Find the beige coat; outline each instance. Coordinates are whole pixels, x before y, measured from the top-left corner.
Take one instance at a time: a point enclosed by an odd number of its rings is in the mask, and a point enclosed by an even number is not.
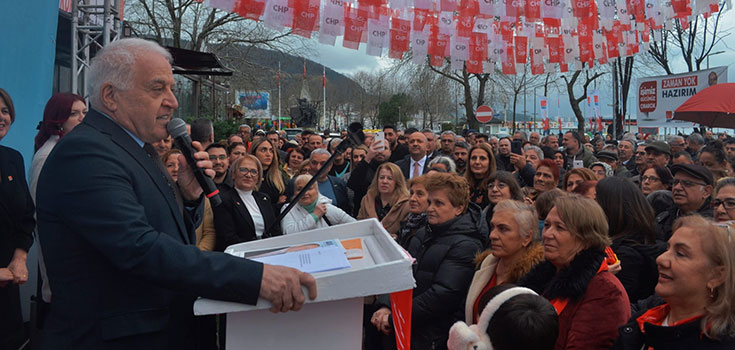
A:
[[[482,260],[479,268],[475,273],[467,294],[465,309],[465,321],[468,325],[473,323],[473,308],[476,300],[494,274],[499,259],[487,251],[478,254],[478,258]],[[543,246],[538,243],[531,243],[531,245],[526,251],[523,257],[511,268],[510,279],[507,283],[515,283],[529,271],[534,266],[544,260]]]
[[[204,212],[201,225],[195,230],[196,236],[196,244],[199,249],[203,251],[210,251],[214,250],[216,238],[215,228],[213,220],[213,213],[211,204],[208,198],[205,198]]]
[[[400,223],[405,220],[409,213],[408,196],[400,197],[392,203],[390,211],[386,214],[381,223],[386,230],[390,233],[392,237],[396,238],[400,228]],[[361,206],[357,218],[359,220],[370,218],[378,218],[375,208],[375,197],[368,192],[361,200]]]

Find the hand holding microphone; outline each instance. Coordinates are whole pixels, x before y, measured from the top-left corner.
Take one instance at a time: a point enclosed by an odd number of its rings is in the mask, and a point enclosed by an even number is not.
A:
[[[167,126],[167,130],[174,140],[175,144],[181,151],[186,162],[179,161],[181,167],[178,178],[179,187],[185,200],[195,200],[203,191],[213,207],[218,206],[221,202],[219,195],[219,191],[211,178],[214,174],[211,163],[208,159],[208,154],[204,152],[199,142],[193,142],[186,131],[186,125],[184,121],[178,118],[173,118]]]

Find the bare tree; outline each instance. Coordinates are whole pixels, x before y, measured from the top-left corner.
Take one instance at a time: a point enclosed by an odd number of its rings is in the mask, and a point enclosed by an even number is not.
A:
[[[446,59],[443,67],[439,68],[429,65],[428,66],[432,71],[442,76],[458,83],[462,87],[464,100],[462,104],[464,106],[468,125],[470,129],[478,129],[479,123],[474,117],[476,107],[485,104],[485,88],[490,77],[490,73],[477,74],[468,72],[465,64],[461,71],[457,70],[452,70],[449,59]],[[473,98],[473,80],[476,80],[478,84],[476,92],[478,98]],[[476,100],[476,104],[472,102]]]
[[[695,17],[693,23],[688,23],[688,27],[683,25],[679,19],[675,19],[673,30],[662,30],[661,37],[661,41],[654,41],[651,45],[648,52],[654,59],[669,75],[674,73],[671,67],[671,60],[674,56],[672,50],[676,51],[677,48],[687,66],[689,72],[700,70],[702,68],[702,64],[712,52],[713,48],[731,34],[726,29],[724,32],[720,26],[720,19],[726,3],[726,1],[722,1],[719,5],[719,12],[708,17],[700,16]]]
[[[575,87],[578,83],[578,79],[582,74],[583,70],[578,70],[568,75],[561,75],[566,84],[568,97],[573,111],[578,121],[578,131],[580,134],[584,134],[585,119],[580,107],[579,104],[587,99],[588,88],[591,83],[604,74],[604,72],[600,72],[596,67],[590,76],[591,69],[584,69],[584,83],[580,79],[582,91],[578,98],[575,93]]]
[[[504,87],[508,90],[510,96],[512,94],[512,108],[513,112],[512,127],[512,132],[515,132],[516,128],[516,117],[518,97],[524,90],[530,87],[535,83],[537,83],[541,76],[531,74],[528,64],[525,63],[523,71],[513,75],[505,75],[498,72],[500,81]]]

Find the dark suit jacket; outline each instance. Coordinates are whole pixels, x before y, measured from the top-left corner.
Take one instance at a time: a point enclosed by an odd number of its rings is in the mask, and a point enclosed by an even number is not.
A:
[[[215,229],[216,233],[216,246],[215,250],[222,251],[229,245],[250,241],[256,239],[255,228],[252,218],[245,205],[234,188],[228,188],[221,192],[222,204],[213,208]],[[253,191],[253,195],[264,219],[266,230],[276,222],[276,215],[268,195],[257,191]],[[274,236],[282,235],[280,224],[273,228],[272,235],[265,231],[263,238]]]
[[[262,264],[220,253],[200,251],[194,244],[194,226],[202,212],[202,200],[195,209],[180,210],[170,187],[163,174],[142,147],[116,123],[95,110],[90,110],[83,123],[61,139],[49,156],[40,175],[37,191],[38,226],[51,287],[54,292],[52,309],[45,323],[42,349],[189,349],[193,347],[194,323],[192,304],[195,296],[253,304],[257,301],[263,269]]]
[[[410,174],[413,170],[411,168],[411,156],[409,155],[395,163],[401,170],[407,182],[410,178]],[[424,174],[428,171],[429,167],[428,166],[431,159],[427,157],[424,163],[424,165],[422,170],[422,174]]]
[[[26,180],[24,162],[20,153],[8,147],[0,146],[0,267],[5,268],[11,261],[16,249],[29,250],[33,241],[32,232],[35,225],[34,212],[34,205]],[[21,311],[21,301],[19,295],[19,286],[10,283],[0,288],[0,349],[5,343],[9,347],[21,338],[18,333],[23,328],[23,321]]]

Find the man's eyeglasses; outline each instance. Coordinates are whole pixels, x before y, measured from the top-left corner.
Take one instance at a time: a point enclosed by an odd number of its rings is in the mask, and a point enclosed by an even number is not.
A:
[[[212,161],[219,159],[220,160],[224,160],[228,158],[228,156],[226,155],[210,155],[209,158]]]
[[[724,205],[725,209],[735,209],[735,198],[728,198],[723,200],[719,199],[713,199],[710,203],[710,204],[712,208],[716,208],[720,206],[720,205]]]
[[[245,167],[241,167],[237,170],[244,176],[256,177],[258,174],[258,170],[256,169],[250,169]]]
[[[655,182],[660,182],[661,180],[660,178],[653,176],[642,176],[641,179],[641,181],[646,182],[646,181]]]
[[[674,179],[671,186],[675,186],[679,184],[683,185],[685,187],[690,188],[696,186],[706,186],[706,184],[702,183],[695,182],[688,180]]]

